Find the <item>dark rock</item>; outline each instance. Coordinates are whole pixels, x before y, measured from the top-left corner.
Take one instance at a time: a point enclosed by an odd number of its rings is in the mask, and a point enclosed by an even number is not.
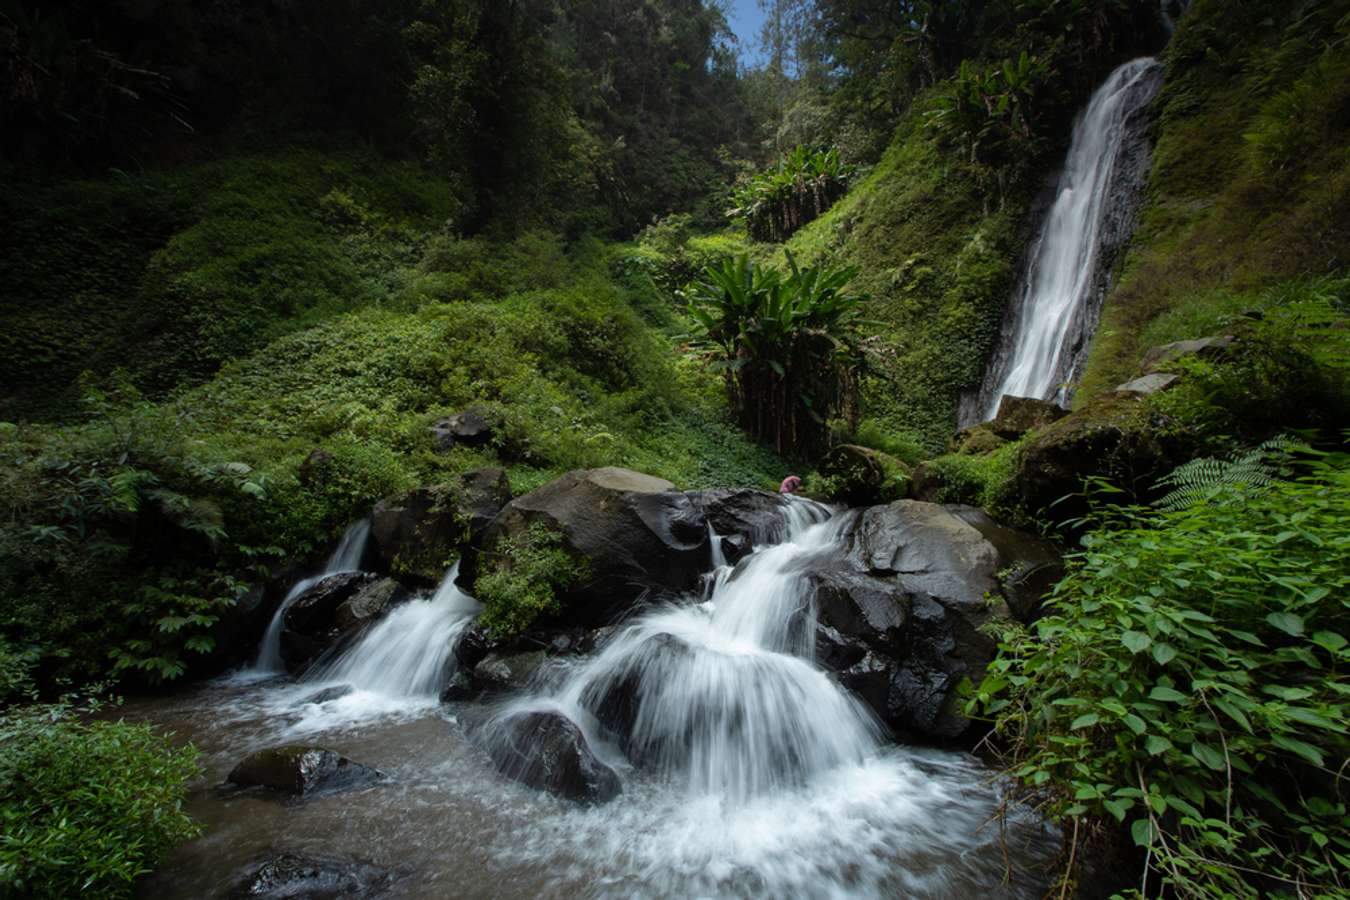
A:
[[[487,689],[498,691],[517,691],[527,686],[533,676],[546,661],[548,655],[541,650],[515,653],[490,652],[474,666],[472,673],[474,682]]]
[[[1131,394],[1141,396],[1150,396],[1164,391],[1172,387],[1180,381],[1180,376],[1174,374],[1160,373],[1154,373],[1134,379],[1115,388],[1115,393],[1122,394]]]
[[[1152,347],[1145,353],[1141,365],[1141,372],[1152,373],[1167,363],[1187,355],[1194,355],[1204,359],[1221,359],[1227,357],[1237,341],[1236,335],[1220,335],[1193,340],[1181,341]]]
[[[307,664],[342,637],[346,630],[337,624],[337,609],[363,589],[373,584],[379,577],[369,573],[345,572],[327,576],[299,596],[286,611],[281,639],[281,655],[288,668],[295,670]]]
[[[915,469],[910,482],[910,497],[916,500],[928,502],[939,502],[945,483],[940,474],[932,467],[926,463],[922,463]]]
[[[778,540],[782,536],[786,515],[785,511],[791,501],[779,493],[750,489],[713,489],[688,492],[688,496],[697,504],[713,529],[724,541],[724,553],[729,540],[734,550],[747,549],[754,545]],[[739,557],[728,555],[728,561],[735,562]]]
[[[1016,440],[1033,429],[1044,427],[1066,416],[1069,411],[1052,402],[1033,398],[1005,395],[1001,398],[996,417],[986,425],[994,435],[1005,440]]]
[[[950,740],[963,736],[970,724],[960,713],[957,688],[966,677],[978,682],[993,656],[996,644],[981,628],[993,619],[1010,615],[1005,599],[1032,615],[1042,592],[1060,572],[1058,555],[1042,541],[996,524],[978,509],[904,500],[863,510],[843,533],[843,548],[813,562],[808,576],[815,587],[817,660],[870,707],[885,725],[897,733],[925,739]]]
[[[896,458],[877,450],[857,445],[845,444],[833,447],[820,462],[819,471],[831,486],[830,499],[852,506],[858,506],[895,500],[907,493],[912,468]]]
[[[297,701],[296,706],[308,704],[321,704],[347,696],[354,692],[353,686],[349,684],[343,684],[318,690]]]
[[[580,729],[559,712],[541,711],[514,715],[489,724],[486,745],[497,771],[504,776],[563,798],[590,805],[603,803],[623,792],[619,776],[594,755]]]
[[[230,894],[238,900],[340,900],[375,897],[385,892],[392,880],[391,872],[377,866],[350,858],[302,856],[284,852],[252,865]]]
[[[457,669],[449,678],[441,692],[440,697],[441,702],[461,702],[475,699],[482,693],[482,689],[476,684],[471,676],[461,669]]]
[[[1089,476],[1102,476],[1126,492],[1127,499],[1147,500],[1157,480],[1189,456],[1188,447],[1190,440],[1146,403],[1130,395],[1111,394],[1088,401],[1065,418],[1039,431],[1020,446],[1008,488],[1029,512],[1059,522],[1080,519],[1088,508],[1083,496],[1083,481]]]
[[[458,445],[469,447],[483,446],[491,441],[494,435],[493,426],[484,408],[476,406],[437,421],[431,426],[430,430],[437,447],[442,450],[448,450]]]
[[[322,483],[325,479],[333,460],[332,454],[320,448],[315,448],[308,454],[299,467],[298,478],[301,484],[305,486],[311,486]]]
[[[841,634],[860,639],[873,646],[893,646],[905,624],[905,609],[892,581],[872,576],[865,572],[840,567],[815,570],[808,577],[814,586],[818,620],[825,627],[835,629]]]
[[[489,556],[500,543],[524,533],[533,523],[543,523],[561,534],[563,550],[584,563],[586,574],[559,595],[561,611],[553,621],[565,627],[602,625],[630,608],[646,591],[693,590],[709,563],[707,521],[701,507],[688,495],[674,490],[670,482],[616,467],[572,472],[510,502],[487,530],[482,551]],[[470,594],[479,569],[475,562],[464,577]]]
[[[371,519],[371,536],[383,569],[397,574],[411,576],[429,584],[439,582],[451,561],[460,555],[464,546],[478,539],[512,496],[506,476],[502,469],[488,468],[462,473],[454,483],[420,487],[400,496],[385,499],[376,504]]]
[[[475,622],[466,628],[455,647],[454,653],[459,666],[462,670],[471,671],[491,652],[496,648],[497,644],[485,626]]]
[[[744,534],[735,534],[728,536],[720,536],[720,546],[724,557],[728,563],[733,565],[749,554],[753,547],[752,541]]]
[[[361,627],[375,620],[390,607],[406,600],[409,596],[408,592],[402,585],[390,578],[383,578],[361,587],[348,599],[338,606],[334,614],[335,625],[344,632]]]
[[[999,524],[978,507],[959,505],[948,505],[947,510],[976,529],[997,551],[1001,565],[996,574],[1003,597],[1013,615],[1023,622],[1030,622],[1040,611],[1041,602],[1064,575],[1063,557],[1050,545],[1037,537]]]
[[[262,750],[249,755],[228,775],[228,782],[242,788],[259,787],[295,798],[305,798],[317,795],[364,788],[383,780],[386,776],[381,772],[350,760],[331,750],[299,745],[292,745]]]

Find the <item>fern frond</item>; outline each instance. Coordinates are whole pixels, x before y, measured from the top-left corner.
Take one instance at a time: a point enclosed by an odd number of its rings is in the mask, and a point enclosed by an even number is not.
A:
[[[1287,436],[1281,435],[1264,442],[1252,450],[1235,452],[1226,459],[1210,457],[1197,458],[1179,466],[1155,484],[1155,489],[1171,489],[1154,504],[1163,511],[1176,511],[1211,499],[1228,490],[1243,488],[1260,490],[1269,487],[1281,472],[1277,463],[1305,445]]]

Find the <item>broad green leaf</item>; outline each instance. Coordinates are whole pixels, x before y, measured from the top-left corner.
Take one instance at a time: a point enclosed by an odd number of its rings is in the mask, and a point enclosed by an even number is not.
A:
[[[1166,738],[1156,735],[1151,735],[1146,739],[1145,750],[1152,756],[1156,756],[1172,748],[1173,746],[1172,742]]]
[[[1190,698],[1176,690],[1172,688],[1163,686],[1157,686],[1150,691],[1149,698],[1157,701],[1183,703],[1187,702]]]
[[[1152,639],[1148,635],[1141,632],[1133,631],[1125,631],[1121,638],[1122,643],[1133,653],[1138,653],[1147,648],[1152,643]]]
[[[1191,744],[1191,752],[1194,757],[1209,768],[1220,771],[1225,769],[1224,757],[1220,752],[1210,745],[1198,741]]]
[[[1166,665],[1177,656],[1176,650],[1169,644],[1158,643],[1153,646],[1152,651],[1152,655],[1155,661],[1161,665]]]
[[[1314,765],[1320,767],[1324,767],[1324,757],[1321,751],[1311,744],[1292,738],[1277,734],[1272,736],[1272,741],[1276,746],[1294,753],[1310,762]]]
[[[1096,712],[1084,714],[1075,719],[1070,726],[1071,730],[1076,730],[1093,726],[1097,724],[1100,720],[1100,716]]]
[[[1296,614],[1287,612],[1268,613],[1265,620],[1272,626],[1292,636],[1302,635],[1304,630],[1304,620]]]

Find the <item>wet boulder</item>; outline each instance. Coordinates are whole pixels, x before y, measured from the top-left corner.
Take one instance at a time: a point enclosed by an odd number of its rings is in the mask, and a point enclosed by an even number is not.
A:
[[[343,633],[363,627],[377,619],[389,608],[408,599],[410,594],[401,584],[391,578],[382,578],[360,587],[349,599],[342,602],[334,612],[334,624]]]
[[[385,499],[376,504],[371,517],[371,536],[382,569],[433,585],[442,578],[449,563],[461,553],[463,546],[477,539],[512,497],[504,470],[489,468],[462,473],[455,482],[417,488],[402,495]]]
[[[723,548],[730,562],[735,562],[754,545],[777,540],[781,537],[786,520],[786,510],[792,501],[780,493],[751,489],[722,489],[686,492],[693,502],[702,510],[707,522],[723,541]]]
[[[303,856],[292,853],[281,853],[251,864],[229,895],[236,900],[344,900],[348,898],[371,898],[384,894],[393,879],[389,871],[375,865],[346,857],[322,856]]]
[[[1212,360],[1225,358],[1231,354],[1239,339],[1234,335],[1216,335],[1193,340],[1187,340],[1151,347],[1146,352],[1142,360],[1141,369],[1144,373],[1152,373],[1157,371],[1168,363],[1185,356],[1195,356],[1202,359]]]
[[[547,660],[547,654],[540,650],[512,653],[491,651],[472,668],[472,678],[474,683],[484,690],[503,692],[522,690],[527,686],[534,675]]]
[[[296,799],[365,788],[384,780],[386,776],[377,770],[352,761],[332,750],[302,745],[289,745],[261,750],[249,755],[232,770],[227,779],[229,784],[239,788],[260,788]]]
[[[327,576],[312,586],[291,603],[284,615],[281,639],[281,656],[290,670],[302,668],[343,637],[346,630],[337,624],[337,610],[380,579],[372,573],[344,572]]]
[[[595,756],[579,727],[557,711],[534,711],[511,715],[488,724],[485,745],[498,772],[506,777],[532,787],[578,803],[593,805],[606,802],[623,792],[618,774]]]
[[[840,548],[815,562],[810,575],[818,617],[816,638],[817,662],[834,672],[842,685],[854,692],[897,734],[942,741],[960,738],[971,725],[960,712],[957,690],[965,679],[979,681],[995,652],[995,641],[982,630],[989,621],[1014,615],[1033,615],[1041,595],[1060,574],[1058,555],[1044,542],[996,524],[977,508],[905,500],[864,510],[845,528]]]
[[[710,560],[707,520],[701,507],[687,494],[674,490],[670,482],[628,470],[611,468],[574,471],[508,503],[486,532],[481,550],[461,568],[461,584],[472,595],[480,566],[502,563],[497,551],[505,542],[523,538],[532,526],[539,523],[562,537],[562,549],[581,564],[582,575],[559,592],[560,611],[551,624],[563,627],[602,625],[626,611],[647,592],[695,589]]]
[[[632,761],[638,764],[649,762],[657,748],[642,745],[635,740],[635,730],[643,698],[643,678],[660,679],[687,671],[687,662],[693,651],[685,641],[669,633],[658,633],[646,639],[638,652],[627,657],[617,670],[590,683],[582,693],[580,703],[604,727]]]

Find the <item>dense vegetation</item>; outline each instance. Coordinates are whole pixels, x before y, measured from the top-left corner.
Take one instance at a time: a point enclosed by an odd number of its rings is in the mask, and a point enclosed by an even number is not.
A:
[[[1006,520],[1085,542],[1045,619],[1005,635],[996,673],[977,688],[1009,764],[1043,808],[1064,819],[1079,861],[1115,838],[1134,843],[1140,893],[1194,896],[1331,895],[1347,890],[1344,833],[1346,430],[1350,425],[1350,5],[1344,0],[1194,0],[1162,53],[1167,81],[1151,112],[1155,151],[1138,233],[1115,273],[1072,417],[1015,439],[950,444],[961,395],[978,386],[1075,112],[1114,65],[1163,48],[1168,36],[1152,0],[766,0],[762,66],[741,67],[723,4],[706,0],[394,0],[41,4],[0,0],[0,738],[0,892],[125,894],[170,844],[193,833],[179,808],[193,755],[142,729],[39,703],[108,678],[128,689],[216,671],[229,661],[245,602],[290,562],[312,559],[378,499],[487,465],[503,466],[518,493],[574,468],[622,464],[690,487],[776,484],[791,466],[825,489],[839,480],[810,474],[835,443],[883,450],[886,499],[922,484],[929,500],[979,503]],[[578,574],[553,533],[533,531],[509,547],[481,584],[490,627],[511,635]],[[1083,468],[1100,483],[1086,520],[1027,497],[1028,461],[1073,428],[1124,436]],[[1112,394],[1154,345],[1218,334],[1238,338],[1230,352],[1165,362],[1178,386],[1137,403]],[[492,421],[488,445],[439,449],[429,426],[473,404]],[[1303,451],[1270,459],[1252,448],[1296,429]],[[1165,471],[1196,455],[1221,461]]]

